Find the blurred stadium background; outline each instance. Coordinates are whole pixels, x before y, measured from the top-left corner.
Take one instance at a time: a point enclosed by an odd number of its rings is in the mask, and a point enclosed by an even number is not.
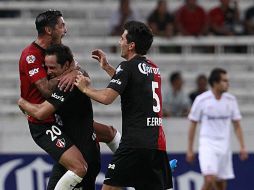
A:
[[[52,161],[33,142],[29,132],[26,120],[19,110],[16,104],[19,94],[18,60],[22,49],[35,39],[36,33],[34,22],[36,15],[40,12],[51,8],[63,11],[64,17],[67,25],[68,33],[64,40],[65,44],[71,47],[79,63],[89,72],[95,87],[103,87],[110,81],[107,76],[90,57],[91,49],[100,48],[108,52],[109,60],[113,65],[117,65],[121,60],[118,52],[110,54],[110,47],[118,43],[118,37],[109,37],[109,18],[113,10],[117,10],[118,2],[114,0],[88,0],[22,1],[6,1],[0,1],[0,11],[13,10],[18,12],[18,16],[13,18],[0,18],[0,109],[0,190],[44,190],[51,167]],[[250,36],[226,37],[177,37],[169,39],[156,38],[152,49],[149,55],[160,67],[163,79],[163,85],[167,86],[167,75],[173,71],[180,70],[185,80],[185,91],[190,92],[194,87],[194,81],[197,75],[201,73],[207,74],[215,67],[223,67],[229,72],[230,80],[230,91],[237,97],[243,117],[242,124],[247,148],[250,153],[250,159],[243,163],[239,161],[237,154],[239,147],[234,135],[232,142],[236,175],[236,179],[231,181],[228,190],[248,190],[253,189],[254,154],[254,87],[254,37]],[[167,139],[167,147],[170,158],[175,157],[179,159],[179,165],[174,174],[175,189],[182,190],[199,190],[202,180],[197,162],[192,166],[185,163],[184,159],[187,143],[188,120],[184,118],[170,118],[163,121]],[[95,120],[113,125],[121,131],[121,122],[120,99],[110,106],[104,106],[94,102]],[[140,13],[144,21],[156,4],[156,0],[133,0],[132,4]],[[110,158],[110,150],[102,144],[102,162],[103,168],[98,178],[98,188],[102,181],[107,162]],[[181,47],[180,53],[163,54],[159,52],[159,46],[168,46],[172,45]],[[243,53],[229,53],[224,51],[226,46],[244,46],[247,51]],[[218,4],[218,0],[199,0],[200,4],[207,10]],[[242,12],[254,4],[253,0],[241,0],[238,7]],[[182,4],[184,0],[169,0],[170,10],[174,10]],[[199,46],[215,48],[212,53],[196,52],[194,48]],[[197,149],[197,140],[195,146]]]

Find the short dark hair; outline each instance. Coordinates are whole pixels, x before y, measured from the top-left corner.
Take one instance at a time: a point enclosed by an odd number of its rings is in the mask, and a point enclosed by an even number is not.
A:
[[[45,54],[46,55],[56,55],[57,61],[57,63],[61,65],[61,66],[65,65],[66,61],[69,61],[69,63],[73,62],[73,55],[69,47],[62,44],[54,44],[56,45],[51,45],[50,47],[46,49]]]
[[[176,80],[179,79],[181,79],[181,73],[178,71],[171,73],[168,79],[171,84]]]
[[[151,46],[151,45],[153,41],[153,35],[151,30],[148,26],[141,22],[137,21],[130,21],[126,23],[125,22],[124,29],[128,31],[128,33],[126,37],[128,43],[134,42],[135,44],[135,52],[138,54],[142,55],[146,55]]]
[[[63,16],[64,15],[60,12],[62,11],[55,10],[51,10],[51,9],[39,14],[36,18],[35,23],[38,34],[39,35],[44,34],[45,32],[45,27],[48,26],[52,28],[54,28],[58,21],[58,18]]]
[[[221,74],[227,74],[227,71],[221,68],[216,68],[212,70],[209,77],[208,81],[211,86],[212,88],[214,84],[215,83],[219,83],[221,79]]]

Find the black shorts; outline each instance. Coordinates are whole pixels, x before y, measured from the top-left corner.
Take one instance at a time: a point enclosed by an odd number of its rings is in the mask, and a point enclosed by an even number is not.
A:
[[[108,167],[107,174],[106,172],[104,183],[111,186],[126,187],[133,187],[137,190],[163,190],[172,188],[172,177],[167,155],[165,151],[156,150],[148,149],[137,149],[123,148],[119,148],[114,155]]]
[[[55,123],[36,124],[34,123],[29,122],[29,127],[31,135],[33,139],[36,143],[39,146],[49,154],[54,160],[58,162],[62,154],[72,146],[73,144],[69,138],[61,131],[61,126],[60,126]]]
[[[75,188],[79,189],[81,187],[85,190],[95,190],[95,184],[96,178],[100,170],[100,162],[98,162],[95,160],[94,162],[88,163],[89,166],[86,174],[81,183],[77,184]],[[47,190],[54,190],[57,183],[60,179],[67,171],[61,164],[57,163],[56,163],[53,168],[50,178],[48,183]]]

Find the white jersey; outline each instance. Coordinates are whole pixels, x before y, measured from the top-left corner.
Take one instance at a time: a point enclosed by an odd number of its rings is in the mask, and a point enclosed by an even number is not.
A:
[[[200,146],[202,143],[211,143],[222,151],[229,150],[230,146],[231,121],[241,120],[242,117],[239,110],[237,101],[235,97],[229,93],[223,93],[222,97],[218,101],[215,97],[211,90],[203,93],[196,98],[193,104],[188,118],[193,121],[199,122],[201,126],[200,131]]]

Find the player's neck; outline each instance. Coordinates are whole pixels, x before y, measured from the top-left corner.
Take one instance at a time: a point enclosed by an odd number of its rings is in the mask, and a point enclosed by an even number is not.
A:
[[[52,42],[51,38],[48,38],[44,36],[42,37],[37,37],[37,40],[36,38],[35,43],[44,49],[47,49],[51,44],[51,40]]]
[[[137,56],[141,56],[139,57],[143,56],[136,53],[131,53],[133,54],[129,54],[126,60],[128,61],[132,59]]]
[[[222,97],[222,93],[219,91],[215,89],[212,89],[212,91],[216,99],[218,100]]]

